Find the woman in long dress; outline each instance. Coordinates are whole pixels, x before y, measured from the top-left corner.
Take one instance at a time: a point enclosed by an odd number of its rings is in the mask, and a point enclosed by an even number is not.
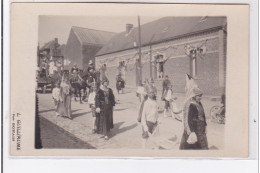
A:
[[[113,120],[113,108],[115,105],[115,98],[113,92],[111,88],[108,88],[108,82],[107,80],[103,80],[99,89],[96,94],[95,101],[96,113],[97,132],[98,134],[102,134],[105,139],[108,140],[109,136],[108,137],[110,130],[114,127]]]
[[[60,100],[59,104],[57,108],[57,111],[59,115],[64,116],[70,119],[71,119],[71,86],[68,78],[63,75],[60,87],[61,97],[61,102]]]
[[[184,124],[184,132],[181,141],[180,148],[181,150],[188,149],[202,149],[206,150],[208,149],[208,145],[206,133],[206,125],[207,127],[206,119],[203,107],[201,103],[202,92],[198,87],[194,87],[189,91],[190,95],[188,100],[187,101],[184,106],[184,116],[183,120]]]

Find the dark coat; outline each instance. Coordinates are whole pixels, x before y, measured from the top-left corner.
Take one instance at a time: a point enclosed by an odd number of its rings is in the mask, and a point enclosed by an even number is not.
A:
[[[125,81],[121,78],[117,78],[116,85],[117,90],[122,90],[120,89],[125,88]]]
[[[204,111],[202,104],[194,101],[191,101],[187,107],[185,107],[189,109],[187,110],[188,116],[186,116],[184,115],[184,132],[181,141],[180,149],[208,149],[208,144],[206,134],[206,125],[207,127],[206,119]],[[198,140],[195,144],[188,144],[187,141],[189,136],[191,132],[195,132],[196,135]],[[186,122],[188,123],[185,124],[185,121]]]
[[[112,89],[110,89],[109,87],[108,92],[106,92],[100,89],[97,91],[95,99],[95,104],[96,108],[100,108],[101,112],[96,114],[97,122],[97,132],[100,134],[107,135],[108,132],[114,127],[113,120],[113,108],[115,105],[115,98]]]

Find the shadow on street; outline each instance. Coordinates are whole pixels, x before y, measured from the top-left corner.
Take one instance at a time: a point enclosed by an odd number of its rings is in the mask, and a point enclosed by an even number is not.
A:
[[[114,128],[110,137],[111,138],[119,134],[132,129],[136,127],[137,125],[137,123],[135,123],[131,125],[121,128],[119,127],[123,124],[125,123],[123,122],[118,122],[120,123],[116,123],[114,126]]]

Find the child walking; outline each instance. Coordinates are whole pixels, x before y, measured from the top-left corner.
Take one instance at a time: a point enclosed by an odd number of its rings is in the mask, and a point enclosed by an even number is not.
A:
[[[94,135],[97,131],[97,125],[96,118],[96,114],[95,109],[96,111],[95,103],[95,99],[97,88],[96,84],[95,83],[94,81],[90,89],[90,95],[89,93],[88,103],[90,107],[92,112],[93,122],[93,126],[92,130],[93,128],[92,132]]]
[[[143,129],[143,135],[142,133],[143,143],[143,148],[146,148],[147,139],[151,136],[152,136],[158,124],[158,108],[156,100],[156,89],[155,91],[154,87],[150,86],[148,89],[148,98],[145,102],[143,108],[141,120],[142,125]]]
[[[55,88],[53,88],[52,92],[52,96],[54,100],[55,110],[55,111],[56,116],[59,116],[59,112],[58,114],[59,110],[58,112],[59,103],[62,102],[61,94],[60,85],[61,84],[57,83],[55,84]]]
[[[168,117],[169,110],[171,109],[170,104],[170,103],[172,99],[172,86],[169,82],[167,85],[167,87],[165,93],[164,100],[165,102],[164,115],[165,118]]]
[[[139,122],[141,122],[141,119],[143,107],[144,103],[147,99],[148,98],[145,87],[143,85],[141,81],[137,89],[136,94],[138,97],[140,102],[139,107],[139,112],[137,120]]]

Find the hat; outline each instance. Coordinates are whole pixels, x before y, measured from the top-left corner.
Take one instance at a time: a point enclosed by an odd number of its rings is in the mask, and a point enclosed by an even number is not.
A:
[[[202,90],[197,87],[193,88],[194,97],[195,96],[202,95],[203,94]]]
[[[102,80],[101,83],[102,84],[106,83],[104,82],[109,82],[108,79],[106,79],[106,78]]]
[[[92,67],[88,67],[88,71],[93,70],[95,69]]]
[[[196,96],[198,95],[202,95],[203,93],[201,89],[199,88],[197,84],[194,80],[190,75],[186,74],[186,84],[185,89],[186,95],[185,102],[186,102],[191,99],[191,98]]]
[[[90,84],[90,85],[92,88],[97,87],[97,85],[95,81]]]
[[[155,87],[154,87],[150,85],[149,85],[147,89],[147,93],[149,94],[150,93],[155,93],[156,91]]]
[[[149,82],[151,83],[154,83],[153,77],[152,79],[151,77]]]

